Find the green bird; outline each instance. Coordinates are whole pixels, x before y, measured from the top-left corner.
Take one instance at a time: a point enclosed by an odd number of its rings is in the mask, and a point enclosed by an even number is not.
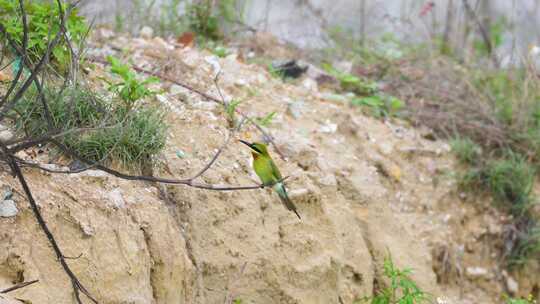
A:
[[[253,167],[255,172],[259,177],[263,185],[270,186],[275,190],[282,202],[288,210],[292,211],[301,219],[300,215],[299,215],[295,206],[289,198],[286,191],[281,174],[268,152],[266,144],[256,142],[252,143],[241,140],[239,141],[248,146],[251,150],[253,158]]]

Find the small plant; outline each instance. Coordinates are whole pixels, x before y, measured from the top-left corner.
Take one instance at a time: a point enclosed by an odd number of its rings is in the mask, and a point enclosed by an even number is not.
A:
[[[520,221],[525,222],[525,227],[519,227],[519,232],[515,241],[512,245],[512,249],[507,259],[507,264],[512,267],[517,266],[522,266],[526,264],[528,260],[532,259],[536,259],[540,258],[540,225],[529,218],[530,219],[525,218]]]
[[[268,63],[267,65],[267,69],[271,76],[275,78],[277,78],[284,79],[284,73],[280,70],[275,68],[272,63]]]
[[[529,297],[525,298],[515,299],[517,298],[506,298],[505,303],[508,304],[535,304],[537,303],[531,294]]]
[[[234,100],[234,99],[228,103],[225,108],[229,125],[232,128],[234,128],[237,124],[236,114],[235,116],[237,106],[242,102],[239,100]]]
[[[535,177],[535,171],[525,159],[518,155],[509,153],[506,157],[485,162],[480,164],[476,167],[471,169],[461,177],[460,185],[468,189],[472,189],[477,186],[481,186],[489,191],[498,202],[503,204],[503,206],[507,206],[511,213],[516,216],[520,216],[526,213],[530,206],[531,200],[531,192]]]
[[[489,31],[489,38],[493,48],[495,49],[503,44],[503,35],[507,28],[507,21],[503,18],[501,18],[495,22],[490,26]],[[483,40],[478,39],[474,41],[474,48],[480,55],[484,56],[489,55],[488,47]]]
[[[351,100],[351,104],[355,106],[362,106],[370,108],[372,110],[372,114],[376,117],[388,117],[395,116],[404,106],[404,102],[399,99],[395,97],[381,94],[364,97],[357,97]]]
[[[60,27],[59,14],[59,9],[56,3],[45,1],[25,1],[24,7],[27,15],[28,31],[28,52],[31,60],[38,60],[44,53],[52,36],[53,38],[58,32]],[[0,0],[0,21],[5,27],[7,32],[19,46],[22,46],[23,34],[23,28],[18,1],[8,0]],[[71,40],[76,46],[84,37],[88,31],[88,26],[84,18],[78,15],[77,10],[72,10],[66,21],[66,29]],[[69,64],[70,56],[70,51],[63,37],[61,41],[52,51],[51,60],[59,65],[57,66],[63,69]],[[63,11],[66,12],[67,4],[63,3],[62,6]]]
[[[158,108],[139,105],[126,112],[124,104],[116,99],[109,100],[98,96],[91,91],[79,88],[69,88],[64,90],[54,89],[46,89],[44,93],[49,103],[49,108],[54,128],[68,133],[60,139],[65,145],[84,158],[97,162],[111,162],[116,161],[125,166],[132,165],[141,166],[151,163],[154,156],[158,154],[164,147],[166,139],[166,126],[163,120],[164,115]],[[42,136],[48,131],[46,115],[40,104],[35,102],[37,98],[37,91],[34,87],[21,100],[14,109],[14,114],[20,118],[16,120],[16,130],[34,136]],[[84,132],[69,132],[81,128],[88,129]]]
[[[270,125],[276,114],[276,112],[274,111],[269,113],[263,117],[259,117],[255,118],[254,122],[259,125],[264,127],[268,127]]]
[[[531,199],[531,192],[535,177],[535,171],[524,158],[516,155],[512,155],[506,159],[492,161],[488,162],[485,172],[485,181],[486,185],[494,195],[497,200],[503,202],[511,202],[510,208],[513,214],[517,215],[522,214],[529,206]]]
[[[107,59],[111,65],[111,72],[115,75],[119,77],[121,81],[114,83],[108,82],[109,84],[108,90],[118,95],[125,104],[128,109],[132,108],[135,102],[144,98],[155,95],[157,93],[147,88],[148,85],[159,81],[159,79],[155,77],[150,77],[141,81],[137,79],[137,74],[132,71],[129,66],[121,63],[118,59],[108,55]]]
[[[411,270],[409,269],[400,269],[395,266],[390,256],[385,258],[383,266],[384,270],[383,275],[390,281],[390,285],[378,291],[373,297],[361,299],[358,303],[385,304],[411,304],[430,303],[430,295],[420,289],[414,281],[410,278]]]
[[[224,47],[220,45],[217,46],[211,49],[211,52],[215,55],[221,58],[224,58],[229,55],[229,51]]]
[[[458,138],[451,141],[451,146],[452,150],[460,162],[464,164],[473,165],[478,161],[481,154],[481,147],[468,138],[462,139]]]
[[[219,28],[219,21],[217,16],[215,15],[212,2],[208,0],[202,0],[204,1],[194,2],[187,7],[187,15],[189,28],[194,32],[203,37],[210,40],[220,40],[223,36]]]
[[[322,64],[324,70],[333,76],[337,78],[340,83],[341,88],[345,91],[349,91],[354,93],[360,96],[370,96],[375,94],[379,91],[378,87],[375,83],[363,80],[356,76],[346,73],[339,71],[329,64],[327,63]]]

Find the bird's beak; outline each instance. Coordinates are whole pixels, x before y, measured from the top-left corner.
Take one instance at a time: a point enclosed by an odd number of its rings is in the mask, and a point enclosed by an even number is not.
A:
[[[243,140],[239,140],[240,142],[246,145],[251,148],[252,148],[252,144],[248,142]]]

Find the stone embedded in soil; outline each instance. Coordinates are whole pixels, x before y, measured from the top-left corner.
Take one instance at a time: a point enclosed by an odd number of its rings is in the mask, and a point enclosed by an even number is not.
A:
[[[13,217],[17,215],[18,214],[18,210],[16,205],[14,201],[10,199],[9,199],[1,201],[0,204],[0,217]]]
[[[10,140],[14,137],[14,133],[12,131],[5,129],[7,130],[4,130],[0,131],[0,140],[1,142],[5,142]]]
[[[113,207],[118,209],[119,208],[124,208],[126,204],[121,191],[120,189],[116,188],[108,193],[108,197],[109,199],[108,203]]]
[[[506,280],[506,284],[508,291],[512,294],[517,294],[519,291],[519,285],[517,281],[511,277],[507,277]]]
[[[151,27],[147,26],[143,26],[145,27],[142,27],[139,33],[140,37],[147,39],[149,39],[153,37],[154,31]]]
[[[468,278],[473,279],[489,279],[490,277],[488,269],[481,267],[467,267],[466,270],[466,274]]]

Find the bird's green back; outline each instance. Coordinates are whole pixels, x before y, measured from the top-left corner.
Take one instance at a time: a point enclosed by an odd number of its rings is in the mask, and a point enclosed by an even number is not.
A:
[[[255,155],[253,162],[253,167],[256,174],[258,175],[264,185],[272,184],[278,181],[282,178],[278,168],[274,163],[272,159],[269,155]]]

